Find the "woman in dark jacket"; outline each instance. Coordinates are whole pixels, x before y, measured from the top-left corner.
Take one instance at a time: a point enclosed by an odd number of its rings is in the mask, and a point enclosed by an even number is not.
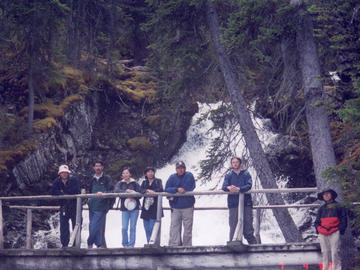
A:
[[[144,227],[146,235],[147,241],[149,243],[154,225],[156,221],[157,209],[157,197],[145,197],[143,201],[141,216],[143,220]],[[141,193],[146,194],[153,194],[156,192],[163,192],[162,180],[155,177],[155,169],[151,167],[147,167],[144,172],[145,175],[145,179],[142,183],[141,188]]]
[[[120,210],[122,211],[122,243],[123,247],[134,247],[135,243],[136,235],[136,225],[139,213],[140,206],[140,202],[138,197],[132,198],[129,197],[125,198],[121,198],[121,206]],[[118,182],[115,186],[114,193],[131,193],[140,192],[140,186],[131,176],[130,168],[124,168],[122,172],[122,180]],[[129,221],[130,223],[130,237],[128,237],[128,231]]]
[[[336,201],[337,194],[333,189],[328,189],[318,194],[318,199],[322,200],[326,203],[319,208],[315,222],[315,226],[316,230],[319,235],[319,239],[322,253],[323,257],[324,270],[332,269],[336,270],[341,269],[340,248],[340,235],[344,235],[347,225],[347,210],[343,207]],[[332,267],[330,266],[330,262],[332,262]]]

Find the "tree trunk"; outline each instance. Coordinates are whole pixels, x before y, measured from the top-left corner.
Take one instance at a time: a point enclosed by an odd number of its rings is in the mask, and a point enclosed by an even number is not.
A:
[[[321,174],[321,172],[331,166],[336,166],[335,154],[333,148],[327,111],[325,105],[326,99],[321,80],[321,76],[319,60],[316,45],[313,36],[313,25],[310,17],[306,15],[304,9],[299,16],[302,20],[297,32],[297,41],[298,51],[300,58],[300,68],[302,73],[303,89],[305,100],[305,106],[306,118],[308,126],[308,130],[312,153],[314,169],[318,189],[322,190],[326,188],[333,188],[338,194],[339,201],[343,200],[341,188],[338,181],[328,182]]]
[[[34,111],[34,96],[33,77],[33,60],[31,55],[30,60],[29,68],[28,81],[28,86],[29,90],[28,95],[28,109],[29,107],[28,115],[28,126],[27,130],[30,135],[33,131],[33,127]]]
[[[226,86],[231,98],[232,105],[236,114],[243,135],[257,174],[264,188],[277,188],[275,178],[271,170],[253,124],[249,113],[247,109],[247,105],[242,95],[238,79],[234,68],[230,61],[230,57],[226,54],[225,49],[220,40],[220,33],[219,24],[215,7],[211,1],[207,1],[207,20],[213,42],[220,67],[223,74]],[[278,223],[286,242],[293,242],[302,241],[302,237],[287,209],[273,209],[273,213]],[[267,198],[270,204],[284,204],[283,198],[275,194],[267,194]]]
[[[300,66],[302,74],[304,96],[305,98],[306,119],[307,119],[309,137],[312,151],[313,163],[317,185],[319,191],[329,188],[333,189],[337,192],[339,201],[343,201],[343,197],[339,179],[333,179],[330,181],[321,176],[321,172],[331,166],[336,166],[336,160],[331,137],[330,128],[327,111],[325,105],[325,95],[322,83],[320,79],[321,75],[318,53],[313,35],[313,24],[311,18],[304,9],[300,9],[298,14],[301,21],[297,33],[297,40],[298,52],[300,56]],[[342,239],[342,259],[344,269],[351,269],[349,258],[354,258],[355,253],[354,242],[349,228]]]

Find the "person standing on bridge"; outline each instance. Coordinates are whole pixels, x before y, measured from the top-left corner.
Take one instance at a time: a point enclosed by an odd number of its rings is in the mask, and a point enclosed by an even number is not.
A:
[[[192,237],[193,217],[195,200],[195,196],[183,196],[179,197],[170,197],[169,202],[171,209],[171,220],[170,231],[169,246],[192,246]],[[194,177],[192,173],[186,171],[186,167],[183,161],[178,161],[176,164],[176,173],[171,175],[167,181],[165,188],[165,192],[171,193],[173,194],[177,193],[184,194],[195,189],[195,181]],[[182,225],[184,226],[183,241],[181,238],[181,232]]]
[[[232,193],[237,193],[229,195],[227,200],[229,211],[229,221],[230,231],[229,235],[230,241],[234,240],[233,239],[238,220],[239,192],[245,192],[250,190],[252,186],[252,179],[250,173],[246,170],[241,170],[241,159],[238,157],[232,157],[231,161],[232,171],[226,175],[222,186],[222,190]],[[249,244],[256,244],[256,239],[254,235],[253,221],[252,204],[251,194],[244,194],[244,224],[243,233],[245,238]]]
[[[134,247],[136,238],[136,226],[139,213],[140,205],[139,197],[128,197],[126,198],[121,198],[121,206],[120,210],[122,211],[122,243],[123,247]],[[125,167],[122,172],[122,180],[118,182],[115,186],[115,193],[131,193],[140,192],[140,186],[131,176],[131,172],[129,167]],[[128,234],[129,222],[130,224],[130,237]]]
[[[153,229],[157,216],[157,205],[158,197],[144,197],[143,202],[141,216],[140,216],[143,220],[144,227],[146,235],[147,241],[149,243]],[[152,167],[147,167],[144,172],[145,174],[145,179],[141,185],[141,193],[146,194],[153,194],[156,192],[163,192],[163,187],[161,179],[155,177],[155,169]],[[157,244],[160,244],[159,240]],[[159,236],[157,239],[160,240]]]
[[[89,212],[89,236],[87,240],[88,248],[92,248],[94,243],[98,247],[102,247],[105,243],[103,242],[105,229],[106,215],[110,208],[111,209],[114,203],[115,199],[113,198],[100,198],[104,193],[108,193],[112,192],[114,187],[113,182],[111,177],[103,173],[104,167],[102,161],[95,161],[93,169],[95,173],[92,177],[89,184],[88,193],[95,193],[97,198],[91,198],[88,200]]]
[[[80,193],[80,182],[76,176],[70,175],[71,171],[67,165],[60,165],[58,172],[58,177],[54,181],[51,188],[51,195],[72,195]],[[71,218],[72,228],[74,229],[76,222],[76,199],[68,199],[66,200],[60,200],[60,238],[62,247],[67,247],[70,240],[70,236],[69,221]]]
[[[320,207],[318,211],[316,219],[314,224],[319,237],[320,244],[323,257],[323,269],[326,270],[342,270],[340,255],[340,235],[344,235],[347,225],[347,210],[343,207],[336,201],[337,194],[333,189],[328,189],[318,194],[318,199],[325,201],[325,204]]]

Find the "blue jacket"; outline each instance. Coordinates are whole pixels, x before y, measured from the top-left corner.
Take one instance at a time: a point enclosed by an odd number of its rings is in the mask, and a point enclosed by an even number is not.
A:
[[[167,181],[166,184],[165,188],[165,192],[171,193],[173,194],[177,193],[177,189],[180,187],[184,188],[186,192],[191,191],[195,190],[195,180],[193,174],[190,172],[185,172],[182,176],[178,176],[176,173],[171,175]],[[188,208],[193,206],[195,202],[195,197],[193,196],[184,196],[182,197],[173,197],[173,199],[169,201],[171,207],[174,208]]]
[[[77,177],[75,176],[69,175],[69,177],[65,185],[62,180],[60,176],[55,179],[52,185],[51,190],[51,194],[54,195],[70,195],[79,194],[80,192],[80,183]],[[70,214],[75,214],[76,212],[76,199],[72,200],[72,199],[66,199],[62,200],[59,200],[60,207],[60,211]]]
[[[222,190],[229,192],[230,191],[226,188],[229,186],[233,185],[237,187],[239,187],[241,192],[245,192],[250,190],[252,186],[252,180],[251,176],[247,170],[243,170],[238,174],[237,174],[233,171],[232,171],[226,175],[222,186]],[[239,194],[237,193],[233,195],[228,195],[228,200],[227,200],[229,208],[233,208],[238,207],[239,198]],[[252,202],[251,195],[249,194],[245,194],[244,203],[245,206],[252,206]]]

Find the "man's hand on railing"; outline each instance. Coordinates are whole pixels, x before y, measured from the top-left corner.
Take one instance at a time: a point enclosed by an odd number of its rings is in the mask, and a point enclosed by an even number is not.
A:
[[[184,194],[186,191],[184,188],[180,187],[178,189],[177,187],[177,191],[181,194]]]
[[[231,185],[226,188],[231,192],[239,192],[240,190],[240,188],[233,185]]]

